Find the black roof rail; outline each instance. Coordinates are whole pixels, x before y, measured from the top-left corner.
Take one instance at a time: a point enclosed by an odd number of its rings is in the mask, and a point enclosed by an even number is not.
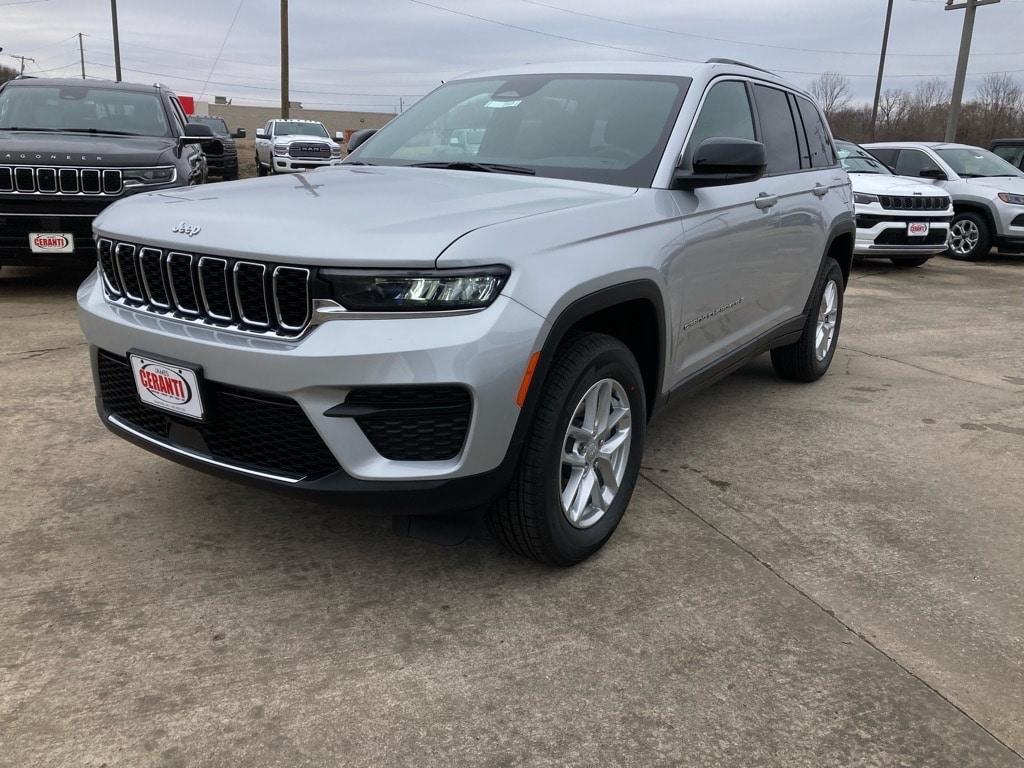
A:
[[[741,66],[771,74],[775,77],[774,73],[767,69],[743,61],[727,58],[716,58],[708,58],[705,63],[710,64],[728,64]]]

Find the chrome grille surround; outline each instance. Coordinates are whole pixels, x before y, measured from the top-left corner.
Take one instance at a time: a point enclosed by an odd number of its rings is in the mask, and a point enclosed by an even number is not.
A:
[[[121,195],[126,187],[123,176],[124,169],[116,168],[86,168],[46,166],[21,166],[5,165],[0,167],[0,193],[12,194],[59,195],[102,196],[111,197]]]
[[[309,268],[190,253],[98,238],[99,273],[108,302],[138,311],[232,332],[292,340],[302,337],[313,325],[312,289],[313,271]]]

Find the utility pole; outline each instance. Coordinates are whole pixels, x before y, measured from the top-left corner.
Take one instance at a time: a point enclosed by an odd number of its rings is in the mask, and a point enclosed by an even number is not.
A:
[[[976,11],[977,7],[1001,2],[998,0],[962,0],[958,3],[953,0],[946,0],[945,11],[965,9],[965,14],[961,40],[945,137],[945,141],[952,142],[956,141],[957,126],[961,105],[973,31]]]
[[[405,111],[404,110],[404,101],[402,97],[400,97],[399,100],[399,112],[400,114]]]
[[[281,49],[281,109],[282,117],[286,119],[289,117],[289,63],[288,0],[281,0],[280,21]]]
[[[891,18],[893,7],[893,0],[888,0],[888,2],[883,35],[873,104],[871,124],[871,137],[873,141],[876,136],[877,119],[883,75],[886,54],[889,36]]]
[[[81,73],[82,80],[86,79],[85,67],[84,52],[83,37],[83,33],[79,32],[77,35],[79,39]]]
[[[116,81],[121,82],[122,78],[120,52],[119,43],[119,35],[117,13],[117,0],[111,0],[111,11],[113,35],[114,56]]]
[[[25,61],[30,61],[35,63],[35,59],[30,57],[23,56],[11,54],[7,54],[12,58],[20,60],[20,75],[24,74],[25,65]]]

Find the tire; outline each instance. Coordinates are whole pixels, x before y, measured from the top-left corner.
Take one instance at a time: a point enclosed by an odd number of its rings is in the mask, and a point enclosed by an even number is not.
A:
[[[812,382],[822,377],[830,366],[838,341],[842,318],[844,281],[840,265],[833,259],[828,257],[826,267],[816,283],[811,295],[810,307],[801,336],[792,344],[771,349],[771,358],[774,370],[780,378],[794,381]],[[825,301],[826,291],[832,286],[831,301]],[[823,335],[819,344],[819,324]],[[827,343],[823,337],[827,335]]]
[[[964,211],[955,214],[950,226],[948,254],[953,259],[965,261],[975,261],[987,256],[991,249],[992,243],[989,225],[982,215],[969,211]]]
[[[257,154],[256,161],[256,172],[258,177],[263,177],[267,175],[267,172],[265,168],[259,160],[258,156]]]
[[[929,255],[928,257],[906,258],[891,258],[890,260],[895,267],[900,268],[910,268],[922,266],[932,258]]]
[[[646,405],[642,375],[634,356],[622,342],[605,334],[571,332],[558,348],[554,362],[542,386],[533,420],[514,476],[508,488],[493,504],[487,517],[493,534],[511,551],[550,565],[569,566],[582,562],[600,549],[614,532],[630,500],[640,468],[646,423]],[[588,395],[603,404],[596,412],[621,416],[606,438],[606,447],[618,440],[619,447],[609,462],[594,458],[598,442],[581,437],[587,425],[585,401]],[[564,510],[562,492],[591,485],[590,478],[598,481],[596,493],[575,496],[581,503]],[[621,474],[614,492],[604,478],[606,471],[611,479]],[[595,494],[603,499],[601,507],[594,503]],[[628,403],[628,411],[623,415],[620,410]],[[571,454],[571,463],[562,459]],[[575,512],[576,522],[569,520]]]

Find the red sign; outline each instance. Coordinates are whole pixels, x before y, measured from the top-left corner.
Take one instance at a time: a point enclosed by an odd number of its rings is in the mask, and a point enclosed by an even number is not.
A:
[[[69,244],[68,239],[62,235],[47,235],[41,234],[35,236],[33,241],[35,246],[40,249],[48,250],[61,249],[67,248]]]
[[[191,116],[195,114],[194,96],[183,96],[179,95],[177,98],[186,115]]]

